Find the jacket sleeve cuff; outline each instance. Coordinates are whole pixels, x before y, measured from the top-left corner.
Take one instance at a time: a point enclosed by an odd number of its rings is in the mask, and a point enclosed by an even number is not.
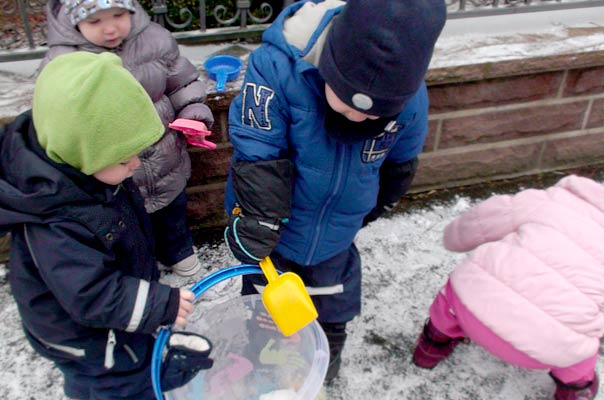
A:
[[[162,323],[162,325],[173,324],[176,320],[178,313],[180,298],[180,290],[177,288],[172,288],[170,294],[167,306],[166,308],[165,319]]]

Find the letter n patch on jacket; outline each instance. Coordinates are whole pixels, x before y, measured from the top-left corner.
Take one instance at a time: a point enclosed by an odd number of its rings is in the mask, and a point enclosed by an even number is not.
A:
[[[258,86],[253,83],[247,83],[243,89],[242,112],[242,124],[252,127],[256,127],[265,130],[271,130],[271,121],[268,114],[269,103],[274,96],[274,91],[271,89],[261,85]]]

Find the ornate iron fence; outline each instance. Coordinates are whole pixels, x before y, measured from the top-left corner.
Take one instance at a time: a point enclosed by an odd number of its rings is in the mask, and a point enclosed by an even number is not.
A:
[[[226,27],[234,25],[238,21],[240,22],[239,27],[245,29],[248,25],[248,19],[254,24],[263,24],[267,22],[284,6],[288,5],[293,1],[263,2],[252,9],[252,0],[223,1],[224,4],[214,4],[215,2],[203,0],[198,0],[195,8],[197,12],[197,18],[195,18],[195,13],[187,7],[177,8],[174,3],[171,7],[165,0],[155,0],[147,1],[143,0],[142,3],[145,7],[150,3],[152,7],[148,7],[153,20],[172,30],[183,30],[193,27],[202,32],[206,31],[208,18],[207,11],[209,10],[211,15],[214,19],[215,25]],[[181,22],[178,22],[171,18],[170,13],[177,14]]]
[[[141,4],[145,7],[154,21],[174,32],[185,31],[192,35],[207,32],[208,28],[208,20],[211,19],[214,27],[232,27],[239,20],[239,28],[242,32],[251,25],[266,24],[285,6],[291,4],[294,0],[266,0],[252,8],[252,0],[242,0],[218,1],[195,0],[187,2],[179,1],[172,1],[168,3],[164,0],[141,0]],[[0,50],[17,50],[26,49],[33,50],[40,46],[44,46],[46,41],[45,22],[45,10],[46,0],[0,0],[0,23],[2,27],[2,35],[0,39]],[[195,7],[179,6],[184,3],[194,4]],[[220,32],[211,32],[220,38]]]
[[[267,24],[284,7],[290,4],[295,0],[262,0],[258,5],[250,0],[191,0],[187,1],[169,0],[140,0],[154,20],[174,32],[179,42],[207,42],[258,36],[266,28]],[[46,0],[0,0],[0,25],[2,29],[0,40],[0,62],[35,58],[39,58],[46,51],[45,13]],[[515,13],[604,6],[604,0],[446,0],[450,18],[462,18]],[[191,8],[181,4],[193,4]],[[233,26],[239,21],[238,27]]]
[[[497,15],[544,11],[604,6],[604,1],[598,0],[446,0],[448,11],[448,19],[487,16]]]
[[[2,26],[2,34],[0,37],[0,49],[22,48],[27,47],[31,49],[35,46],[36,41],[35,37],[45,37],[44,26],[45,17],[43,16],[46,0],[0,0],[0,26]],[[36,24],[38,21],[43,23]]]

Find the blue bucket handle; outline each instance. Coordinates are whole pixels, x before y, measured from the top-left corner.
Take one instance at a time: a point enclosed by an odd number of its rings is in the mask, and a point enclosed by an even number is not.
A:
[[[250,264],[242,264],[221,269],[203,278],[195,284],[190,289],[195,295],[195,300],[212,287],[221,282],[234,277],[253,274],[264,274],[258,265]],[[153,347],[151,365],[152,384],[155,396],[157,400],[164,400],[161,385],[161,374],[162,354],[170,335],[171,327],[161,327],[158,333]]]
[[[218,92],[222,92],[225,90],[225,86],[227,81],[227,75],[229,75],[225,72],[221,71],[216,73],[216,91]]]

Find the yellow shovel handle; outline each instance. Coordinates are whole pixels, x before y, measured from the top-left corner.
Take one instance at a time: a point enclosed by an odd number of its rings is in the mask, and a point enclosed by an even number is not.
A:
[[[270,258],[268,256],[259,262],[259,264],[265,276],[269,283],[277,279],[278,278],[278,274]]]

